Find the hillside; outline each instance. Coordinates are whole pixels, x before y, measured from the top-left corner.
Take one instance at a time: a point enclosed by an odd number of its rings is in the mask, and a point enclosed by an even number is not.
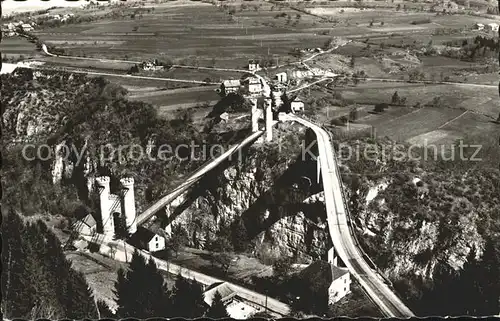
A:
[[[351,202],[349,206],[358,228],[358,236],[368,254],[393,282],[398,291],[410,301],[417,314],[427,315],[460,314],[463,307],[451,304],[447,306],[442,302],[419,302],[429,297],[429,292],[440,291],[439,284],[450,275],[464,275],[464,268],[474,260],[485,263],[488,259],[485,248],[491,245],[498,250],[493,255],[493,262],[500,260],[498,249],[500,243],[500,171],[486,164],[463,161],[428,160],[424,161],[398,160],[391,140],[363,139],[349,142],[349,146],[362,150],[386,150],[377,154],[370,153],[357,159],[347,159],[347,151],[343,149],[345,158],[343,172],[344,183]],[[482,273],[473,276],[473,281],[479,283],[483,273],[496,286],[496,299],[500,297],[500,285],[493,281],[499,267],[484,263]],[[409,146],[401,145],[399,151],[407,156]],[[424,156],[424,149],[414,150],[414,156]],[[476,313],[487,313],[478,308]],[[463,296],[471,295],[464,292]]]
[[[12,75],[2,75],[3,86],[1,92],[3,133],[5,150],[3,179],[5,204],[21,209],[25,215],[52,213],[72,216],[78,208],[93,206],[91,182],[94,177],[105,174],[111,176],[113,189],[117,180],[125,175],[132,175],[136,181],[136,197],[139,211],[175,185],[178,176],[197,168],[203,161],[200,148],[191,152],[186,148],[177,148],[181,144],[201,144],[204,140],[209,148],[216,142],[224,146],[239,138],[241,131],[224,138],[224,143],[219,143],[220,136],[201,132],[192,126],[189,118],[169,120],[159,119],[153,106],[142,102],[133,102],[125,99],[126,90],[101,78],[88,78],[63,72],[34,71],[18,68]],[[163,154],[158,151],[160,145],[168,145],[173,152]]]

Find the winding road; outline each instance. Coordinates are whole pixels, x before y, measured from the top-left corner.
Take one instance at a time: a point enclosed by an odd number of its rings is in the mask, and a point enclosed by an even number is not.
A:
[[[384,282],[383,278],[374,271],[365,260],[361,251],[356,244],[348,219],[343,197],[341,181],[335,154],[329,134],[325,130],[311,122],[297,116],[290,114],[286,114],[283,119],[297,122],[313,130],[317,136],[320,167],[323,183],[328,223],[330,233],[335,251],[344,263],[352,275],[360,284],[368,295],[384,314],[387,317],[407,318],[415,316],[411,311]]]

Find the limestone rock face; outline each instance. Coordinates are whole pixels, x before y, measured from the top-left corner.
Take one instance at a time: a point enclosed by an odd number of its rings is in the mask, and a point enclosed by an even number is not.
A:
[[[301,184],[304,172],[289,170],[290,166],[296,162],[293,157],[282,157],[277,160],[270,157],[265,151],[256,148],[250,150],[248,155],[242,158],[242,162],[209,174],[201,184],[204,190],[197,193],[188,192],[176,199],[166,210],[174,217],[173,225],[179,224],[187,230],[191,246],[202,248],[206,246],[207,239],[214,238],[216,233],[241,218],[247,223],[253,254],[269,257],[296,256],[299,261],[308,262],[326,254],[329,243],[328,230],[324,222],[325,212],[321,195],[309,196]],[[179,213],[184,203],[189,204]]]

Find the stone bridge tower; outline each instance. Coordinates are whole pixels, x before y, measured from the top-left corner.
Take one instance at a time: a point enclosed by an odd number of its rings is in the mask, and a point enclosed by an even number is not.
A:
[[[110,210],[112,203],[110,199],[110,178],[106,176],[96,177],[96,182],[99,188],[100,213],[101,220],[102,224],[102,233],[107,236],[114,236],[114,223],[111,211]]]
[[[253,97],[250,100],[252,104],[251,112],[252,132],[254,133],[259,131],[259,123],[258,125],[259,120],[264,113],[265,127],[265,141],[268,142],[272,141],[272,127],[273,121],[272,100],[269,98],[265,98],[264,103],[264,111],[258,108],[258,102],[257,98]],[[261,138],[258,140],[262,142]]]
[[[122,191],[123,193],[123,203],[122,210],[125,217],[125,223],[126,229],[129,234],[133,234],[137,231],[136,216],[135,198],[134,191],[134,178],[124,178],[119,181],[123,187]]]

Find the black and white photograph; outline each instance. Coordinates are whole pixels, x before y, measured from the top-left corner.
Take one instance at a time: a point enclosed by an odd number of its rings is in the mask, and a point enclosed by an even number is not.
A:
[[[4,0],[0,2],[1,189],[2,238],[1,311],[4,320],[88,320],[137,318],[231,319],[334,318],[411,319],[425,317],[500,317],[500,0],[477,0]]]

